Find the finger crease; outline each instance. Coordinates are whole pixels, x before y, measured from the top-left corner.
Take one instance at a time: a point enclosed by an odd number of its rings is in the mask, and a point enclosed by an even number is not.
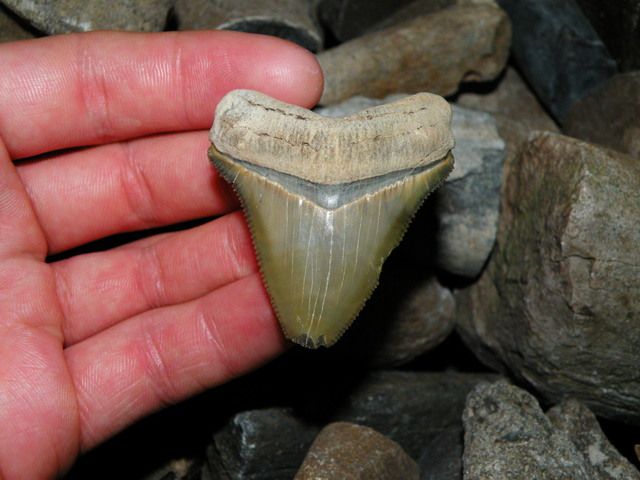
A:
[[[121,151],[121,187],[128,205],[129,212],[134,216],[134,224],[143,226],[143,228],[153,226],[157,224],[157,218],[154,213],[153,204],[153,191],[150,183],[142,165],[138,162],[132,146],[130,142],[123,142],[119,144]]]
[[[146,364],[146,368],[153,392],[163,408],[173,404],[178,397],[175,390],[171,377],[166,364],[163,359],[153,333],[145,327],[143,335],[144,341],[144,353]]]
[[[96,135],[95,143],[107,143],[111,141],[115,138],[112,134],[114,125],[109,107],[109,98],[105,72],[100,63],[95,61],[95,52],[92,52],[89,47],[89,42],[80,41],[78,51],[78,83],[84,109]]]
[[[212,346],[215,353],[215,359],[218,363],[222,371],[223,378],[233,378],[237,376],[237,369],[232,364],[230,355],[225,343],[222,339],[218,328],[215,314],[211,312],[205,312],[203,309],[203,303],[198,310],[196,321],[198,326],[206,337],[208,344]]]
[[[137,263],[137,275],[136,275],[138,291],[142,292],[144,296],[146,304],[149,308],[157,308],[167,304],[166,277],[156,244],[140,249],[140,258]]]

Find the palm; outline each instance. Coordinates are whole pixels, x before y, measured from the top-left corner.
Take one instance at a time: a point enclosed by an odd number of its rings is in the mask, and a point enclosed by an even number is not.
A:
[[[0,465],[0,480],[49,477],[69,466],[79,452],[92,447],[145,414],[249,370],[281,351],[284,343],[258,277],[247,230],[232,195],[206,162],[207,128],[216,102],[230,88],[255,88],[295,103],[310,105],[318,98],[321,82],[316,63],[304,52],[278,40],[231,33],[134,35],[102,33],[0,45],[0,64],[9,67],[0,79],[0,201]],[[154,236],[108,251],[86,254],[47,264],[46,256],[116,233],[140,229],[211,215],[222,215],[214,221],[190,230]],[[13,165],[11,161],[51,151],[92,144],[85,150],[63,151],[45,159]]]

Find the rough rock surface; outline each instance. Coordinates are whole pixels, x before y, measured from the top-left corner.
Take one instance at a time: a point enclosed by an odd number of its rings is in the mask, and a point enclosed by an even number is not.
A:
[[[561,122],[572,104],[615,73],[617,65],[574,0],[498,0],[498,4],[508,12],[513,26],[512,52],[523,74],[548,110]]]
[[[120,0],[116,2],[105,0],[86,1],[82,0],[3,0],[3,3],[19,15],[27,20],[36,28],[50,34],[102,30],[159,31],[164,29],[169,9],[172,5],[172,0]]]
[[[331,480],[335,479],[356,480],[419,480],[419,471],[417,463],[407,455],[398,444],[370,428],[352,423],[342,422],[337,422],[326,425],[314,441],[300,469],[296,475],[294,480]]]
[[[452,152],[455,159],[454,169],[442,187],[432,194],[437,222],[436,244],[437,252],[433,258],[439,267],[452,273],[468,277],[478,276],[494,245],[497,227],[502,170],[506,146],[498,133],[495,121],[491,114],[453,106],[452,128],[456,144]],[[393,95],[381,100],[371,99],[364,97],[355,97],[339,104],[316,110],[320,114],[328,116],[345,116],[367,108],[397,99],[401,95]]]
[[[463,438],[464,434],[462,424],[443,431],[438,435],[426,446],[418,463],[422,473],[421,480],[462,480],[462,472]]]
[[[567,400],[547,411],[547,416],[556,429],[566,433],[581,454],[585,463],[590,471],[592,478],[599,480],[640,480],[640,472],[611,445],[602,431],[594,414],[586,407],[577,401],[573,400]]]
[[[461,81],[482,81],[495,78],[505,66],[511,37],[509,21],[502,10],[489,4],[457,6],[407,21],[393,27],[358,38],[321,53],[318,58],[325,75],[325,86],[320,104],[329,105],[356,95],[383,97],[391,93],[428,91],[445,96],[456,91]]]
[[[0,4],[0,43],[33,38],[35,37],[28,29],[24,27],[11,11]]]
[[[538,404],[535,398],[525,391],[501,381],[493,384],[480,384],[469,395],[463,416],[465,432],[465,442],[463,459],[465,480],[481,480],[524,479],[551,480],[567,479],[576,480],[594,480],[585,464],[581,455],[565,433],[555,429]]]
[[[539,133],[533,135],[521,154],[505,167],[505,185],[496,248],[486,270],[477,283],[457,295],[458,328],[466,342],[485,363],[510,371],[522,381],[532,386],[547,399],[557,401],[568,396],[575,397],[603,416],[640,423],[640,383],[637,378],[640,354],[640,249],[640,164],[631,157],[556,134]]]
[[[304,459],[305,454],[323,424],[336,421],[352,422],[372,428],[399,444],[410,457],[417,461],[423,454],[427,446],[444,431],[462,429],[461,417],[467,395],[479,382],[496,380],[499,376],[491,374],[470,374],[451,372],[418,372],[379,371],[367,373],[363,378],[350,379],[347,386],[336,381],[334,372],[326,372],[330,379],[318,378],[305,390],[305,400],[293,411],[280,408],[259,409],[238,413],[214,436],[214,440],[207,452],[213,478],[254,480],[292,478]]]
[[[312,13],[308,0],[177,0],[174,8],[178,21],[178,25],[180,30],[218,29],[231,30],[272,35],[292,41],[314,52],[321,50],[323,42],[323,35],[316,18]]]
[[[208,460],[213,478],[224,480],[258,480],[293,478],[310,445],[320,429],[296,417],[288,410],[276,408],[269,409],[248,411],[237,414],[223,429],[216,433],[207,451]]]
[[[621,71],[640,70],[640,3],[636,0],[617,0],[613,2],[609,0],[576,0],[596,30],[617,62]]]
[[[559,131],[558,126],[547,113],[516,70],[512,67],[508,67],[503,75],[499,78],[494,87],[487,91],[485,85],[481,85],[483,90],[480,94],[473,91],[474,84],[469,86],[469,91],[460,94],[456,100],[456,104],[462,107],[484,111],[516,121],[524,127],[531,130]]]
[[[597,88],[588,95],[574,104],[567,116],[564,128],[565,134],[628,153],[640,159],[640,71],[615,75],[604,84]]]

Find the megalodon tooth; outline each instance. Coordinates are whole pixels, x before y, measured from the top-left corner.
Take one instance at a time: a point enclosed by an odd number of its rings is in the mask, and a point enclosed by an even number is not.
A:
[[[285,335],[294,342],[309,348],[333,345],[354,320],[375,288],[385,259],[399,243],[413,216],[429,192],[442,183],[453,167],[451,121],[451,108],[445,100],[437,95],[422,93],[341,118],[323,117],[309,110],[284,103],[254,91],[236,90],[227,94],[218,105],[210,136],[209,156],[220,173],[234,188],[240,198],[250,230],[266,288]]]

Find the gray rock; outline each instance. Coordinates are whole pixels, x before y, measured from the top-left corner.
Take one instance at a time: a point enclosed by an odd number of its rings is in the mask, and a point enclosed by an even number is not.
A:
[[[490,114],[454,106],[452,125],[456,145],[452,151],[455,159],[454,169],[443,186],[434,194],[438,221],[436,262],[438,266],[454,274],[469,277],[475,277],[480,273],[494,245],[497,228],[503,165],[505,154],[505,143],[499,136],[494,118]]]
[[[580,480],[593,480],[579,452],[564,432],[556,430],[542,411],[535,398],[523,390],[500,380],[493,384],[480,384],[469,395],[463,416],[465,432],[463,464],[464,462],[464,480],[489,480],[518,479],[557,480],[563,479]]]
[[[500,378],[492,374],[468,374],[452,372],[427,373],[420,372],[379,371],[367,373],[363,378],[350,380],[346,392],[334,373],[329,372],[330,379],[317,378],[304,389],[307,400],[294,411],[278,408],[253,410],[240,413],[214,435],[214,439],[207,452],[213,478],[238,480],[243,479],[254,480],[292,478],[302,463],[306,453],[323,424],[334,421],[352,422],[372,428],[399,444],[414,461],[420,458],[428,445],[444,431],[454,429],[461,430],[461,417],[467,395],[478,382]]]
[[[549,410],[547,416],[556,429],[566,433],[582,456],[585,464],[590,470],[591,478],[601,480],[640,480],[640,472],[612,446],[602,431],[594,414],[586,407],[577,401],[573,400],[567,400]]]
[[[169,9],[172,4],[172,0],[95,0],[91,1],[77,0],[3,0],[3,3],[17,14],[29,21],[35,28],[50,34],[102,30],[159,31],[164,29]]]
[[[296,475],[294,480],[331,480],[335,479],[364,480],[419,480],[419,470],[417,464],[402,449],[399,445],[371,428],[347,422],[336,422],[326,426],[314,441],[300,469]]]
[[[475,277],[480,273],[493,247],[497,229],[502,171],[506,147],[497,130],[496,122],[491,114],[453,106],[452,128],[456,144],[453,153],[455,160],[454,169],[442,187],[433,194],[435,213],[438,225],[436,236],[437,253],[434,258],[438,266],[452,273],[468,277]],[[402,96],[393,95],[381,100],[355,97],[334,106],[317,109],[318,113],[327,116],[346,116],[366,108],[392,101]]]
[[[206,29],[216,29],[231,30],[272,35],[292,41],[314,52],[321,50],[323,42],[323,34],[311,9],[308,0],[177,0],[174,6],[180,30]]]
[[[532,86],[545,106],[560,123],[572,104],[616,72],[616,64],[574,0],[498,0],[499,5],[507,11],[513,26],[512,52],[526,79]]]
[[[620,70],[625,72],[640,69],[640,3],[636,0],[617,0],[613,2],[609,0],[576,0],[618,63]]]
[[[144,476],[144,480],[206,480],[208,477],[208,468],[201,459],[185,458],[180,458],[172,460],[152,473]]]
[[[248,411],[237,414],[223,429],[216,433],[207,450],[208,461],[213,478],[224,480],[279,480],[283,478],[293,478],[308,449],[320,428],[304,421],[285,409],[273,408],[269,409]]]
[[[616,75],[574,104],[567,116],[564,128],[565,134],[618,150],[640,158],[640,70]]]
[[[556,134],[536,133],[526,145],[521,154],[505,165],[505,182],[496,247],[487,268],[477,283],[456,295],[458,330],[476,355],[488,365],[512,372],[517,378],[533,387],[547,399],[556,402],[568,396],[581,400],[595,412],[606,417],[640,423],[640,384],[637,380],[640,348],[640,239],[640,164],[634,158]]]
[[[318,58],[325,75],[324,91],[320,102],[323,106],[333,104],[356,95],[383,97],[392,93],[411,93],[424,90],[443,95],[447,95],[456,91],[461,81],[483,81],[495,78],[505,66],[510,42],[510,26],[505,13],[500,9],[490,4],[481,5],[457,6],[417,18],[353,40],[321,53]]]
[[[425,448],[419,462],[419,466],[422,473],[421,480],[462,480],[462,460],[464,444],[463,443],[463,429],[461,425],[443,431],[435,437]]]
[[[411,2],[411,0],[381,1],[361,0],[311,0],[315,6],[319,16],[338,41],[343,42],[358,37],[367,31],[370,27],[386,18],[399,8]]]
[[[16,16],[9,10],[0,4],[0,43],[34,38],[34,35],[28,29],[24,27]]]
[[[472,91],[461,93],[456,99],[456,104],[462,107],[484,111],[515,121],[529,130],[559,131],[558,127],[541,105],[535,96],[513,67],[508,67],[503,75],[499,79],[491,90],[478,93]]]

